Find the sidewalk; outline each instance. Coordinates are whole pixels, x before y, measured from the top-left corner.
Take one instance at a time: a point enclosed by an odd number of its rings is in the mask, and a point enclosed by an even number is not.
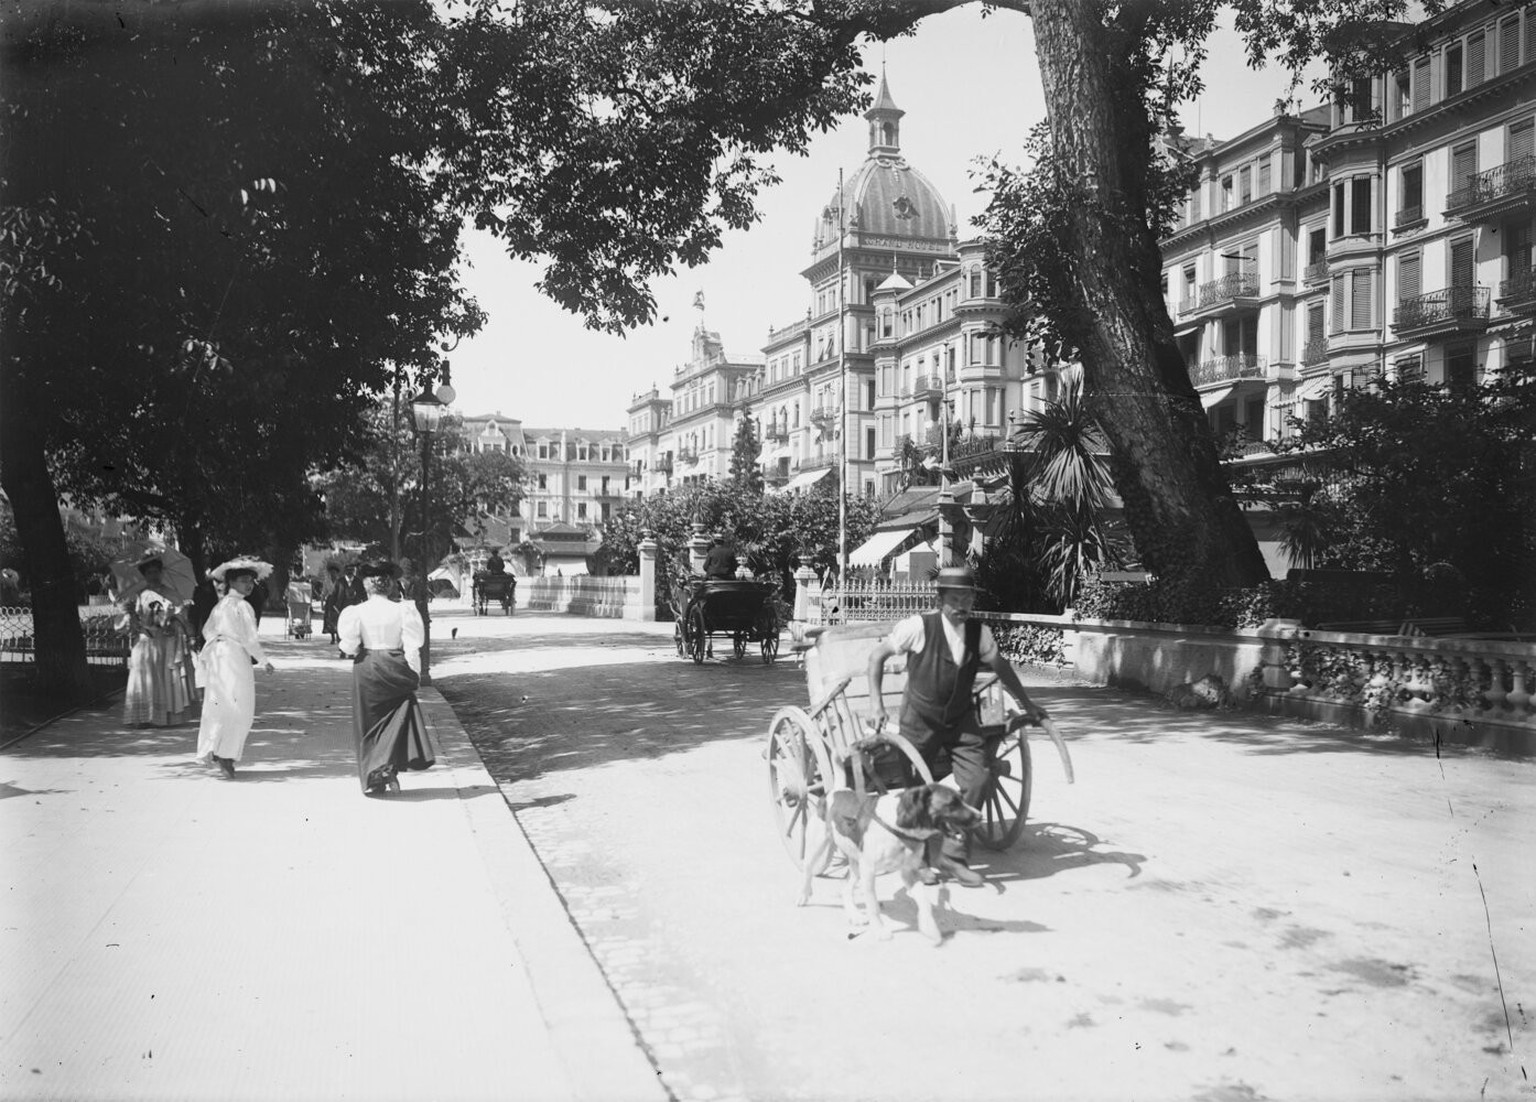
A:
[[[321,641],[285,642],[280,617],[262,624],[277,673],[257,674],[258,718],[234,782],[193,761],[197,725],[131,731],[120,724],[120,704],[63,718],[0,753],[0,869],[0,1096],[9,1099],[396,1099],[659,1100],[667,1097],[621,1008],[592,960],[515,818],[447,705],[432,688],[419,694],[442,754],[432,771],[403,775],[400,796],[367,800],[358,791],[350,728],[350,667]]]

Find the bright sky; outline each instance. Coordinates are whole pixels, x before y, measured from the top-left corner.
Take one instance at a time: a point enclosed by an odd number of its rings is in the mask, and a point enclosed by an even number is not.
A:
[[[759,357],[769,328],[804,318],[810,287],[798,273],[810,262],[813,222],[837,189],[839,168],[850,175],[867,153],[866,121],[854,115],[835,130],[815,138],[806,157],[781,155],[775,163],[783,182],[760,197],[761,221],[751,231],[728,234],[710,262],[654,285],[658,320],[621,338],[595,333],[533,289],[540,267],[510,261],[488,235],[472,233],[466,282],[491,320],[476,337],[464,340],[450,357],[457,409],[466,415],[500,413],[531,426],[597,429],[624,429],[631,397],[657,383],[664,395],[674,368],[688,360],[692,332],[700,320],[693,296],[703,291],[707,327],[720,333],[729,357]],[[1029,18],[1000,10],[983,19],[978,5],[971,5],[924,21],[915,36],[865,48],[864,65],[878,77],[883,56],[892,97],[904,112],[900,140],[907,161],[932,181],[958,214],[962,239],[975,233],[968,225],[987,204],[970,175],[975,159],[1001,153],[1005,161],[1018,164],[1023,136],[1045,114]],[[1185,109],[1185,131],[1230,138],[1268,117],[1288,80],[1280,70],[1246,70],[1237,37],[1225,32],[1212,40],[1203,100]]]

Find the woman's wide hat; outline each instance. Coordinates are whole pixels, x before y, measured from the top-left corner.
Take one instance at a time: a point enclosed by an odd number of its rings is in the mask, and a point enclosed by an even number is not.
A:
[[[385,560],[377,560],[364,563],[358,567],[357,574],[359,578],[380,577],[398,578],[401,574],[401,567],[393,561]]]
[[[229,573],[251,573],[259,581],[269,577],[273,570],[272,564],[249,557],[237,557],[215,567],[209,572],[209,576],[218,581],[227,581]]]

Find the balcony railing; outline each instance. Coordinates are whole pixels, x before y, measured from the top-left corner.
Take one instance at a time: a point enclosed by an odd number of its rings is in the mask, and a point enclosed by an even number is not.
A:
[[[698,451],[693,448],[684,447],[677,450],[676,457],[679,462],[691,464],[698,462]]]
[[[1326,282],[1329,276],[1329,264],[1325,259],[1308,265],[1304,270],[1303,279],[1306,284],[1318,284]]]
[[[942,379],[935,375],[921,375],[914,380],[909,397],[915,400],[937,399],[943,397],[944,385]]]
[[[1247,378],[1263,378],[1266,371],[1266,357],[1251,353],[1238,353],[1203,361],[1192,371],[1192,382],[1196,387]]]
[[[1326,337],[1313,337],[1307,341],[1303,348],[1301,360],[1302,364],[1306,366],[1314,365],[1325,361],[1328,355],[1328,342]]]
[[[810,419],[817,424],[826,424],[833,423],[838,419],[839,411],[837,405],[820,405],[813,408],[810,413]]]
[[[781,422],[771,422],[763,428],[765,440],[781,442],[788,440],[789,432],[787,425]]]
[[[1472,328],[1483,328],[1488,320],[1490,296],[1489,288],[1482,286],[1464,285],[1423,294],[1402,300],[1393,312],[1393,328],[1401,334],[1431,327],[1442,327],[1447,329]]]
[[[1506,310],[1517,311],[1527,313],[1536,307],[1536,269],[1532,269],[1503,280],[1500,285],[1499,300]]]
[[[658,472],[669,475],[673,473],[674,463],[672,456],[663,456],[656,459],[653,465],[653,469]]]
[[[1502,200],[1527,198],[1536,190],[1536,155],[1527,155],[1469,178],[1466,186],[1453,190],[1448,197],[1446,213],[1464,216],[1474,208]]]
[[[1402,228],[1425,220],[1422,204],[1401,207],[1396,213],[1394,221],[1394,228]]]
[[[1186,300],[1181,307],[1181,314],[1225,304],[1239,298],[1255,297],[1258,292],[1258,279],[1256,271],[1232,273],[1200,285],[1197,300]]]

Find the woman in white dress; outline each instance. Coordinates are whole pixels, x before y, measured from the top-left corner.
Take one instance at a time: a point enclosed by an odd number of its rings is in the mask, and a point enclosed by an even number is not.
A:
[[[342,609],[338,622],[341,651],[354,657],[354,733],[359,781],[366,796],[399,791],[398,771],[430,768],[436,755],[414,692],[419,685],[420,652],[425,636],[423,621],[413,602],[390,600],[400,570],[393,562],[367,563],[357,571],[367,595],[363,602]]]
[[[255,560],[237,559],[217,566],[209,575],[227,584],[227,591],[215,606],[203,628],[205,644],[197,659],[205,690],[197,749],[197,759],[213,761],[227,779],[235,776],[234,762],[239,761],[255,715],[253,662],[263,665],[268,674],[275,670],[259,643],[255,616],[247,599],[262,569],[271,567]]]

